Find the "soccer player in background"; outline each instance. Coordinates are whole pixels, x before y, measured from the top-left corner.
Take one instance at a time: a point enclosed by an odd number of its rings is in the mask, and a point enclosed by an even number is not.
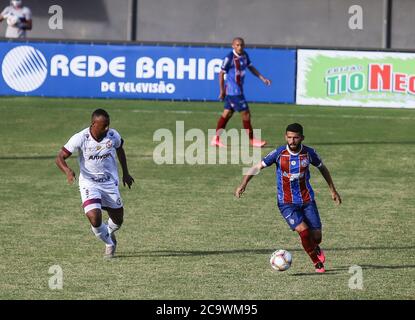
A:
[[[31,11],[28,7],[24,7],[21,0],[10,0],[10,6],[6,7],[0,14],[0,22],[6,19],[8,25],[6,30],[5,37],[8,38],[26,38],[26,30],[32,30],[32,15]]]
[[[250,144],[255,147],[261,147],[265,145],[267,141],[258,140],[254,138],[249,107],[244,97],[243,86],[246,69],[248,69],[266,85],[271,85],[271,81],[263,76],[252,64],[248,55],[244,50],[245,44],[242,38],[237,37],[233,39],[232,46],[233,50],[224,58],[219,75],[219,80],[220,90],[219,99],[225,102],[223,112],[217,123],[216,134],[212,140],[211,145],[221,147],[227,147],[220,141],[220,134],[225,128],[227,123],[235,111],[240,112],[243,124],[249,136]]]
[[[274,164],[276,165],[276,179],[278,191],[277,202],[280,213],[293,231],[297,231],[301,239],[302,246],[311,259],[315,267],[315,271],[319,273],[324,273],[325,254],[319,246],[322,240],[322,226],[316,203],[314,199],[314,193],[309,181],[310,177],[309,166],[310,164],[318,168],[328,185],[331,192],[331,197],[338,205],[341,204],[341,198],[336,190],[329,171],[315,150],[301,143],[304,139],[303,128],[299,123],[294,123],[287,126],[285,137],[287,144],[279,147],[264,157],[262,161],[250,169],[244,177],[242,182],[235,192],[235,196],[239,198],[245,190],[248,183],[254,175],[264,168],[269,167]]]
[[[123,222],[124,211],[118,185],[119,181],[116,160],[116,154],[121,165],[123,174],[122,180],[125,187],[126,183],[130,189],[134,180],[129,174],[125,152],[123,148],[124,141],[116,130],[109,128],[110,118],[107,112],[102,109],[97,109],[92,114],[90,127],[83,130],[73,135],[60,151],[56,159],[56,164],[66,175],[68,181],[71,185],[75,179],[75,172],[66,164],[66,159],[77,151],[80,169],[79,186],[84,211],[91,225],[92,230],[96,237],[102,240],[106,245],[104,258],[114,258],[117,242],[114,232],[120,228]],[[102,208],[108,212],[108,224],[102,223]]]

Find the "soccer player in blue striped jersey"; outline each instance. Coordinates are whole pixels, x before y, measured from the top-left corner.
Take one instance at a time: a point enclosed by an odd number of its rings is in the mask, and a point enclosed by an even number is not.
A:
[[[302,144],[304,139],[303,128],[299,123],[294,123],[287,126],[285,137],[287,144],[277,148],[262,159],[262,161],[250,169],[244,177],[242,182],[235,192],[235,196],[239,198],[245,190],[248,183],[252,177],[264,168],[276,165],[277,203],[281,214],[293,231],[297,231],[301,239],[302,246],[313,262],[316,272],[321,273],[325,272],[324,264],[325,260],[325,255],[319,246],[322,239],[322,226],[316,203],[314,197],[314,193],[310,183],[310,173],[309,168],[310,164],[318,168],[328,185],[331,192],[331,197],[338,205],[341,204],[341,198],[335,187],[329,171],[323,163],[321,159],[314,149]]]
[[[271,85],[271,81],[263,76],[252,64],[248,55],[244,50],[245,44],[242,38],[237,37],[233,39],[232,46],[233,50],[224,58],[219,75],[219,80],[220,90],[219,99],[225,101],[224,110],[217,123],[216,134],[210,145],[221,147],[227,147],[220,141],[220,134],[225,128],[227,123],[235,111],[240,112],[244,128],[247,131],[251,145],[255,147],[263,147],[267,142],[260,140],[254,138],[249,107],[244,95],[243,87],[246,70],[247,68],[266,85]]]

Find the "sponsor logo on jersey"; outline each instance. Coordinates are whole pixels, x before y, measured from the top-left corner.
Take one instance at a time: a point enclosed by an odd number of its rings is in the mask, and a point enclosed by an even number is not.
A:
[[[111,153],[106,153],[108,154],[100,155],[93,155],[89,156],[88,160],[102,160],[107,158],[111,156]]]
[[[283,176],[287,177],[291,181],[297,180],[304,177],[304,173],[288,173],[284,171],[283,174]]]

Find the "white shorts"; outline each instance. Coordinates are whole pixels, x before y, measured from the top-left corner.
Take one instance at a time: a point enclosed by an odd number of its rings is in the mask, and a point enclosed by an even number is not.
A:
[[[114,183],[110,184],[101,184],[98,183],[94,184],[81,184],[79,185],[82,202],[85,214],[86,213],[91,210],[96,208],[101,209],[109,208],[116,209],[123,207],[123,203],[120,194],[118,186]]]

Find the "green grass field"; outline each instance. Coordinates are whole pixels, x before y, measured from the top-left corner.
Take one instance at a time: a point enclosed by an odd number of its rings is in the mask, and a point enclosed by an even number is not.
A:
[[[306,143],[316,148],[330,170],[344,203],[337,208],[332,201],[327,185],[317,170],[312,169],[312,180],[324,226],[323,247],[326,251],[328,272],[322,275],[316,274],[309,259],[303,251],[297,234],[290,231],[280,215],[275,203],[275,181],[273,169],[265,170],[251,181],[243,198],[238,200],[233,197],[233,192],[241,180],[241,165],[156,165],[153,161],[153,150],[159,142],[153,142],[153,133],[160,128],[175,129],[175,121],[184,121],[186,129],[199,128],[206,132],[215,125],[222,108],[222,103],[203,103],[105,100],[73,100],[30,98],[0,98],[0,200],[1,206],[0,299],[318,299],[415,299],[415,203],[414,199],[415,175],[415,110],[401,109],[308,107],[289,105],[251,104],[254,127],[262,129],[262,136],[272,145],[261,150],[264,155],[283,142],[283,134],[286,124],[297,121],[305,126]],[[125,223],[118,233],[118,257],[109,261],[102,260],[103,244],[94,237],[81,209],[79,192],[76,185],[69,186],[54,162],[55,155],[71,135],[89,125],[90,113],[97,107],[104,107],[111,115],[111,125],[123,135],[130,171],[136,182],[132,190],[121,187],[126,211]],[[293,266],[286,272],[272,271],[269,262],[270,253],[282,247],[293,253]],[[49,290],[49,267],[59,264],[63,271],[63,290]],[[363,290],[349,289],[349,268],[354,265],[363,267]],[[241,128],[241,122],[237,113],[227,128]],[[78,172],[77,160],[73,156],[68,163]]]

